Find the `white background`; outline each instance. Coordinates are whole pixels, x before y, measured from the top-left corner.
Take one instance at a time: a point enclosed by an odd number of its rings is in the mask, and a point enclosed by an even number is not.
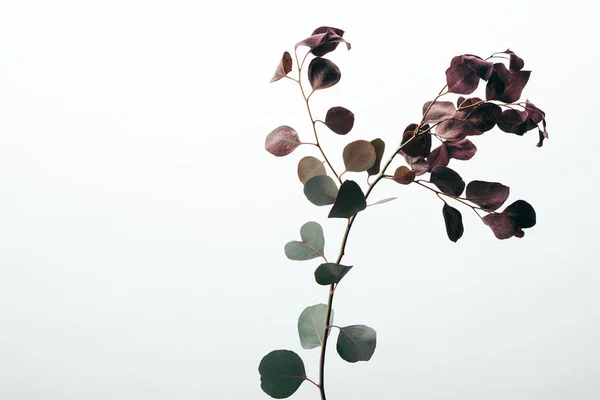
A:
[[[547,112],[550,140],[539,150],[535,130],[521,137],[494,130],[474,139],[479,149],[473,161],[450,164],[467,180],[499,181],[511,187],[511,200],[527,199],[537,210],[538,224],[521,239],[498,241],[471,211],[464,209],[465,235],[456,245],[446,238],[439,199],[418,187],[381,182],[371,199],[399,196],[397,201],[365,210],[351,232],[345,263],[355,266],[336,293],[335,310],[337,324],[365,323],[378,330],[378,347],[370,363],[347,364],[338,357],[333,344],[326,360],[329,399],[506,399],[600,399],[600,273],[597,260],[598,226],[598,67],[596,11],[586,2],[508,1],[470,3],[445,1],[393,2],[229,2],[105,0],[101,2],[0,0],[0,396],[1,400],[210,399],[264,399],[256,369],[264,353],[284,347],[298,352],[305,360],[308,376],[317,379],[317,350],[301,350],[296,331],[297,315],[308,305],[326,301],[327,289],[315,285],[312,274],[318,262],[289,262],[282,251],[286,241],[298,239],[301,224],[312,219],[324,225],[328,257],[336,256],[345,222],[326,218],[327,210],[313,206],[303,196],[295,165],[302,155],[315,154],[315,148],[301,148],[281,160],[264,151],[265,134],[281,124],[294,126],[304,140],[311,140],[310,124],[297,87],[289,80],[268,84],[282,53],[323,24],[342,28],[353,47],[349,53],[341,47],[328,56],[340,66],[343,78],[337,86],[314,95],[311,103],[318,119],[333,105],[343,105],[356,113],[355,129],[344,138],[320,128],[323,145],[339,170],[342,146],[350,140],[382,138],[394,149],[406,124],[419,121],[422,103],[432,99],[445,82],[444,72],[453,56],[467,52],[485,56],[511,47],[533,72],[523,95]],[[293,398],[317,399],[317,389],[305,383]],[[364,182],[364,175],[351,174],[347,177]]]

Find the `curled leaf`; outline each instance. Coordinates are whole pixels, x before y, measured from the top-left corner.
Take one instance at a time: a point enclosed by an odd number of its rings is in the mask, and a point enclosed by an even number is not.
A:
[[[369,176],[373,175],[377,175],[380,171],[380,166],[383,156],[385,149],[385,144],[383,140],[378,137],[370,142],[373,146],[375,150],[376,158],[374,164],[367,171]]]
[[[313,32],[311,36],[296,44],[295,48],[302,46],[306,46],[311,49],[311,53],[318,57],[320,57],[336,49],[339,43],[345,43],[349,51],[351,49],[351,45],[342,38],[344,31],[337,28],[323,26],[316,29]]]
[[[339,82],[341,78],[341,72],[337,65],[328,59],[317,57],[310,61],[308,72],[308,78],[313,90],[319,90],[328,88],[333,86]]]
[[[498,100],[507,103],[517,102],[521,96],[522,91],[526,85],[529,79],[531,71],[509,71],[503,63],[496,63],[494,66],[494,70],[486,86],[486,100]]]
[[[287,75],[292,69],[293,63],[292,58],[289,52],[285,51],[282,57],[273,77],[270,82],[275,82],[281,79]]]
[[[289,126],[284,125],[277,128],[267,135],[265,143],[265,149],[270,153],[278,157],[285,156],[294,151],[301,143],[297,132]]]
[[[334,132],[341,135],[345,135],[350,132],[354,125],[355,117],[353,113],[349,110],[343,107],[333,107],[328,110],[324,124],[330,129]]]

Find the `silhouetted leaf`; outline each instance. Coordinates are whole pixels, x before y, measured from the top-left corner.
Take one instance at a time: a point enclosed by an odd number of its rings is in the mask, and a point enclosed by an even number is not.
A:
[[[326,324],[327,304],[318,304],[305,308],[300,315],[298,321],[298,330],[301,346],[305,349],[312,349],[321,346],[324,331]],[[333,321],[333,309],[331,312],[330,323]]]
[[[359,185],[355,182],[350,180],[346,180],[341,185],[334,204],[328,216],[330,218],[349,218],[366,208],[366,202],[365,197]]]
[[[333,107],[328,110],[324,124],[330,129],[337,134],[344,135],[350,132],[354,124],[355,118],[353,113],[349,110],[343,107]]]
[[[285,255],[291,260],[303,261],[313,259],[319,257],[323,257],[324,253],[324,237],[322,227],[317,222],[312,221],[305,223],[300,229],[301,241],[294,241],[288,242],[285,246]]]
[[[265,149],[272,154],[279,157],[287,155],[294,151],[301,143],[297,132],[291,127],[283,125],[277,128],[267,135],[265,143]]]
[[[393,180],[398,183],[406,185],[411,183],[414,181],[415,177],[415,172],[411,170],[405,166],[401,166],[396,169],[396,170],[393,176]]]
[[[383,140],[378,137],[370,142],[374,146],[376,156],[374,164],[367,171],[369,176],[379,174],[381,161],[385,150],[385,144]]]
[[[512,103],[518,101],[521,96],[522,91],[529,79],[531,71],[517,71],[513,72],[509,71],[503,63],[496,63],[494,66],[494,70],[486,86],[486,100],[498,100],[507,103]]]
[[[533,207],[527,202],[523,200],[517,200],[507,207],[502,213],[504,215],[514,221],[518,227],[523,229],[528,228],[535,226],[536,222],[536,213]]]
[[[438,166],[432,170],[430,178],[430,182],[434,184],[444,193],[454,196],[460,196],[465,188],[465,183],[460,176],[460,175],[453,170],[447,167]]]
[[[451,241],[456,242],[463,236],[464,230],[462,219],[462,214],[456,209],[450,206],[446,203],[444,203],[443,210],[443,215],[445,223],[446,230],[448,237]]]
[[[447,148],[446,143],[442,143],[442,144],[433,150],[431,152],[427,158],[427,162],[429,166],[427,171],[431,172],[431,170],[437,166],[446,166],[449,164],[450,156]]]
[[[363,140],[358,140],[348,144],[343,151],[343,160],[347,171],[358,172],[366,171],[373,166],[376,160],[376,151],[374,146],[370,142]]]
[[[338,192],[338,189],[333,179],[325,175],[318,175],[310,178],[305,182],[304,189],[304,193],[310,202],[318,206],[322,206],[329,205],[334,203]]]
[[[341,78],[341,72],[337,65],[328,59],[317,57],[310,61],[308,72],[308,78],[313,90],[319,90],[328,88],[338,83]]]
[[[312,176],[326,175],[326,171],[322,161],[312,156],[307,156],[302,158],[299,162],[297,170],[298,176],[300,180],[303,184],[307,182]]]
[[[368,326],[362,325],[350,325],[352,326],[341,327],[337,342],[337,351],[341,358],[348,362],[352,363],[360,361],[367,361],[371,359],[376,347],[376,331]]]
[[[264,356],[260,363],[258,368],[261,379],[261,387],[264,392],[270,396],[277,399],[286,398],[294,394],[306,378],[305,368],[302,360],[295,352],[287,350],[275,350]]]
[[[338,283],[349,271],[353,267],[334,263],[323,263],[316,269],[314,274],[316,282],[320,285],[330,285],[334,283]]]
[[[451,102],[441,101],[437,101],[429,108],[431,102],[426,102],[423,107],[424,122],[433,124],[453,117],[456,111],[455,105]],[[426,117],[425,114],[429,107]]]
[[[495,211],[504,204],[509,195],[510,191],[508,187],[499,183],[474,180],[467,185],[466,190],[466,198],[472,202],[487,210]]]
[[[491,228],[496,238],[501,239],[501,240],[510,238],[518,232],[519,228],[515,222],[510,218],[503,214],[492,213],[485,216],[483,218],[484,223]]]
[[[289,52],[285,51],[273,77],[270,82],[274,82],[279,80],[286,76],[292,69],[293,63],[292,58]]]
[[[401,144],[403,153],[411,157],[427,157],[431,150],[431,135],[428,133],[422,134],[417,132],[417,136],[414,139],[413,137],[418,126],[417,124],[410,124],[405,129]],[[424,125],[418,132],[428,130],[428,125]]]
[[[367,207],[372,206],[383,204],[397,199],[399,197],[389,197],[391,198],[386,198],[375,202],[371,204],[367,205]]]
[[[461,160],[468,160],[472,158],[475,154],[477,150],[476,146],[468,139],[463,139],[459,141],[450,141],[443,143],[445,144],[450,158]]]

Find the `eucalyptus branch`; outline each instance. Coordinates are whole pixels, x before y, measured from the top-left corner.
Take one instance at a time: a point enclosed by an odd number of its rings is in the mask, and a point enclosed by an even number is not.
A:
[[[499,183],[475,180],[466,184],[457,172],[447,166],[453,159],[466,161],[473,157],[478,150],[468,137],[481,135],[497,126],[503,131],[520,135],[538,126],[540,140],[538,148],[547,137],[545,113],[528,101],[520,102],[521,93],[529,78],[529,71],[521,71],[525,62],[510,50],[494,54],[487,59],[467,54],[454,57],[446,71],[446,84],[431,102],[425,103],[420,124],[409,124],[400,135],[400,144],[382,166],[385,144],[382,139],[352,141],[345,146],[342,155],[345,169],[341,175],[336,172],[319,142],[316,123],[320,122],[335,134],[347,135],[354,125],[354,113],[343,107],[330,107],[324,120],[314,120],[309,100],[318,91],[328,88],[340,82],[341,74],[338,65],[323,56],[333,51],[342,43],[349,50],[351,45],[343,39],[344,31],[330,27],[320,27],[294,47],[304,46],[310,48],[301,62],[294,50],[299,79],[289,77],[293,63],[291,54],[285,51],[271,82],[286,78],[298,82],[312,125],[316,143],[302,142],[294,129],[283,124],[266,136],[265,149],[277,157],[288,155],[303,143],[318,147],[324,161],[307,155],[299,161],[297,170],[306,198],[317,207],[330,206],[328,217],[347,219],[336,262],[329,263],[325,257],[323,228],[315,221],[306,222],[300,229],[300,240],[289,241],[285,246],[285,254],[290,260],[303,261],[321,258],[325,261],[316,268],[314,275],[317,284],[328,287],[328,304],[317,304],[304,308],[298,319],[298,330],[301,346],[306,349],[320,348],[318,382],[308,379],[301,356],[290,350],[275,350],[264,356],[259,365],[262,390],[274,398],[290,397],[305,380],[318,387],[321,400],[326,400],[325,383],[325,364],[330,328],[339,328],[336,350],[342,359],[349,362],[368,361],[374,353],[376,345],[376,330],[365,325],[332,325],[334,294],[340,282],[353,266],[342,265],[350,233],[359,213],[364,211],[376,185],[385,177],[405,186],[414,183],[435,193],[444,203],[442,213],[448,238],[456,243],[464,232],[461,213],[446,202],[447,197],[471,208],[498,239],[522,238],[524,229],[535,226],[536,216],[533,207],[523,200],[517,200],[498,213],[509,196],[509,188]],[[460,98],[457,105],[449,101],[438,101],[447,94],[469,95],[474,92],[482,79],[487,82],[486,101],[476,97]],[[350,179],[341,180],[346,172],[367,172],[367,189],[364,193],[359,184]],[[308,78],[313,91],[307,96],[302,84],[302,71],[309,54],[314,55],[308,68]],[[386,172],[398,154],[404,156],[410,168],[402,164],[392,175]],[[508,61],[508,67],[501,62],[493,63],[488,61],[491,57]],[[440,144],[432,150],[432,137],[440,139]],[[369,205],[382,204],[396,198],[388,198]],[[429,173],[429,180],[415,178]],[[326,164],[336,180],[327,175]],[[525,111],[517,112],[512,106],[522,107]],[[487,213],[483,218],[478,211]],[[370,184],[370,176],[376,176]]]

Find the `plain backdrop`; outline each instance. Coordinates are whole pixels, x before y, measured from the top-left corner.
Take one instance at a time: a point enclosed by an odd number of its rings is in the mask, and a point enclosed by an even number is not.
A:
[[[356,113],[355,129],[344,138],[319,127],[323,145],[339,170],[343,145],[352,140],[382,138],[394,149],[405,126],[420,119],[422,103],[431,100],[445,83],[444,72],[453,56],[468,53],[485,56],[509,48],[519,54],[533,73],[523,95],[546,111],[550,138],[540,150],[535,130],[521,137],[494,130],[474,139],[479,151],[471,161],[450,164],[465,178],[501,182],[511,187],[511,201],[524,198],[536,208],[539,222],[521,239],[498,241],[473,213],[463,208],[465,235],[456,245],[446,238],[440,200],[424,189],[382,181],[373,193],[372,201],[398,195],[397,201],[367,209],[357,220],[349,239],[345,263],[355,266],[335,294],[336,324],[367,324],[378,331],[378,348],[369,363],[348,364],[338,357],[332,344],[326,361],[329,399],[591,400],[600,398],[600,273],[598,260],[598,80],[599,58],[595,43],[600,35],[592,2],[505,1],[472,3],[443,1],[391,2],[262,1],[232,2],[107,0],[103,1],[0,1],[0,400],[264,399],[257,370],[260,359],[272,349],[292,349],[303,357],[309,377],[316,379],[318,350],[302,350],[297,335],[297,316],[306,306],[327,301],[327,289],[314,284],[313,272],[319,261],[295,262],[285,259],[283,244],[298,239],[300,226],[311,219],[324,225],[328,257],[336,258],[345,221],[327,219],[327,210],[308,203],[295,172],[302,155],[316,155],[314,147],[303,146],[286,158],[275,158],[264,150],[265,136],[278,125],[292,125],[306,142],[311,140],[310,123],[296,84],[288,80],[268,84],[282,54],[323,24],[343,28],[353,50],[341,48],[328,55],[343,70],[341,83],[311,97],[315,118],[322,118],[329,107],[340,104]],[[318,399],[317,389],[305,383],[293,398]],[[364,184],[364,174],[347,175]]]

